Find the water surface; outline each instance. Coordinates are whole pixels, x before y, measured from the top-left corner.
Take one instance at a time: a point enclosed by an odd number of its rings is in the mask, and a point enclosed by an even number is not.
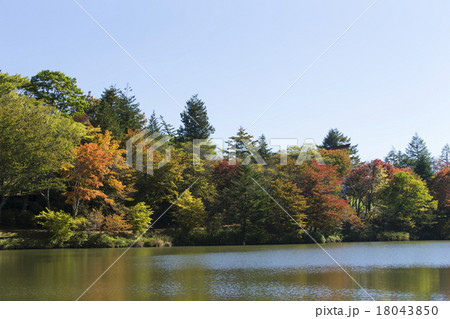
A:
[[[366,291],[362,289],[316,245],[236,246],[203,247],[141,248],[131,249],[83,296],[82,300],[369,300],[368,292],[375,300],[448,300],[450,296],[450,241],[428,241],[430,242],[350,243],[328,244],[323,246],[361,285]],[[0,251],[0,300],[75,300],[105,270],[109,267],[124,249],[60,249],[56,250],[32,250]]]

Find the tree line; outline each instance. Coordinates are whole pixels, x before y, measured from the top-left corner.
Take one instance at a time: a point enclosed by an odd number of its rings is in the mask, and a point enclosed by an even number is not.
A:
[[[298,147],[290,147],[286,153],[272,151],[263,135],[255,138],[242,127],[227,142],[229,149],[222,152],[210,143],[201,150],[216,157],[200,156],[194,166],[192,150],[194,139],[209,140],[215,129],[209,121],[205,104],[196,94],[189,99],[181,116],[181,126],[177,129],[154,111],[147,119],[129,86],[123,90],[111,85],[97,98],[83,92],[75,80],[60,72],[45,70],[30,78],[0,72],[0,226],[33,229],[42,227],[48,230],[50,240],[59,245],[87,239],[92,234],[108,234],[115,238],[138,238],[157,219],[154,232],[169,234],[175,244],[250,244],[311,242],[310,234],[316,241],[398,240],[419,239],[449,239],[450,183],[449,145],[445,145],[439,158],[433,159],[423,140],[416,133],[404,152],[393,150],[383,159],[361,162],[356,145],[338,129],[330,129],[319,148],[324,165],[312,161],[298,163],[297,159],[302,150]],[[144,130],[169,137],[162,147],[153,152],[153,175],[137,171],[126,164],[126,141]],[[252,157],[253,147],[268,165],[258,165]],[[166,157],[166,150],[170,150],[171,160],[162,167],[157,166]]]

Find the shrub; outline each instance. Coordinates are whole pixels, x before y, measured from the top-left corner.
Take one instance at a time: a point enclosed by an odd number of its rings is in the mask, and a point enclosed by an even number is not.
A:
[[[89,236],[88,240],[86,244],[87,247],[104,248],[114,248],[114,244],[115,238],[112,237],[106,234],[94,234],[90,236]]]
[[[326,241],[325,236],[322,234],[318,232],[309,232],[309,233],[317,242],[318,243],[325,243]],[[310,243],[314,243],[314,241],[305,233],[303,233],[302,236],[305,242]]]
[[[327,237],[326,242],[329,243],[333,243],[342,242],[343,240],[341,236],[339,235],[331,235]]]
[[[66,245],[69,247],[77,248],[81,248],[85,246],[85,245],[88,240],[88,234],[82,233],[75,233],[70,239],[67,243]]]
[[[114,214],[107,216],[104,219],[103,229],[106,233],[111,234],[115,234],[119,233],[124,232],[130,229],[131,227],[122,215]]]
[[[128,209],[127,218],[128,222],[132,230],[135,235],[139,235],[145,232],[150,226],[152,221],[151,216],[153,212],[149,206],[142,202],[141,202],[136,205]]]
[[[73,233],[72,231],[74,224],[74,222],[71,216],[63,211],[53,211],[47,208],[47,210],[40,213],[36,218],[38,219],[38,223],[46,229],[49,233],[53,242],[57,244],[61,245],[72,237]]]
[[[82,216],[78,216],[74,221],[74,226],[75,230],[80,231],[87,230],[89,227],[90,229],[90,223],[88,219]]]
[[[142,243],[144,247],[171,247],[172,245],[172,240],[169,236],[163,235],[153,235],[150,237],[142,237],[140,242]]]
[[[409,241],[410,238],[409,233],[403,232],[384,232],[377,234],[377,240],[382,241]]]

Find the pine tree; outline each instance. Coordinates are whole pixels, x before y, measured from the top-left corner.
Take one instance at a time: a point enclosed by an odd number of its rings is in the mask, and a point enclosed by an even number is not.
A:
[[[162,129],[162,126],[157,117],[155,113],[155,111],[153,111],[151,116],[148,121],[146,128],[149,132],[151,134],[156,133],[160,133]]]
[[[181,142],[193,141],[195,139],[208,139],[215,130],[209,122],[207,114],[206,107],[204,102],[198,98],[198,95],[194,95],[186,102],[186,106],[184,111],[180,114],[181,118],[182,124],[178,130],[178,140]]]
[[[230,207],[226,210],[228,214],[232,214],[236,218],[236,222],[240,225],[243,246],[247,243],[250,236],[254,239],[257,238],[258,242],[264,242],[264,238],[267,237],[265,229],[265,223],[268,216],[268,210],[270,206],[270,199],[254,180],[261,184],[261,180],[259,174],[253,169],[251,165],[242,165],[238,173],[233,176],[230,187],[225,189],[225,197],[230,200]]]
[[[258,145],[259,149],[258,152],[265,161],[273,156],[273,153],[270,148],[267,142],[266,138],[264,134],[263,134],[259,137],[258,141]]]
[[[91,123],[95,126],[99,125],[103,131],[103,132],[107,130],[113,133],[113,135],[116,139],[120,139],[127,133],[128,129],[134,130],[143,128],[146,122],[145,116],[141,111],[137,102],[134,96],[129,96],[130,89],[129,87],[125,88],[125,92],[112,86],[108,89],[105,89],[98,105],[92,113],[91,118]]]
[[[165,135],[172,137],[176,136],[175,135],[175,130],[174,126],[166,122],[162,115],[161,117],[160,115],[161,127],[161,132]]]
[[[450,168],[450,148],[449,144],[446,144],[443,148],[441,152],[441,154],[437,162],[437,169],[439,170],[445,168]]]
[[[346,144],[350,144],[349,149],[350,158],[351,158],[354,164],[356,164],[360,162],[360,157],[356,154],[358,153],[357,146],[359,145],[351,145],[351,139],[346,136],[341,132],[337,129],[336,128],[334,129],[330,129],[327,134],[323,139],[321,147],[327,149],[334,148],[346,145]]]
[[[412,138],[406,150],[406,155],[409,166],[413,171],[425,180],[430,180],[433,176],[433,168],[432,170],[433,161],[430,153],[423,139],[419,137],[417,132]]]
[[[249,148],[255,147],[256,149],[258,141],[253,140],[253,136],[246,132],[242,125],[235,136],[230,137],[229,141],[226,142],[229,149],[225,152],[229,158],[236,158],[242,160],[244,160],[247,156],[251,154]]]
[[[399,168],[404,168],[408,167],[408,159],[406,155],[400,151],[398,151],[394,148],[391,149],[391,150],[385,158],[385,162],[387,162],[393,165],[394,167]]]

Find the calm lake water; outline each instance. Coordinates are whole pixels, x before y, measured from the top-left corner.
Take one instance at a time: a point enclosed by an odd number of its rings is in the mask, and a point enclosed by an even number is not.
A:
[[[170,248],[143,248],[131,249],[83,296],[82,300],[369,300],[367,294],[361,289],[316,245],[278,245],[272,246],[174,247]],[[430,242],[351,243],[327,244],[323,246],[376,300],[450,300],[450,241]],[[0,300],[74,300],[125,250],[121,249],[62,249],[58,250],[32,250],[0,251]]]

